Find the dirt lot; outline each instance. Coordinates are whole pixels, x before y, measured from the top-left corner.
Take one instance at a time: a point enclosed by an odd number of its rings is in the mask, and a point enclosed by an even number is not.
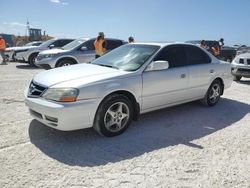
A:
[[[231,88],[227,90],[219,104],[212,108],[202,106],[197,102],[190,103],[140,116],[140,121],[134,122],[130,128],[122,135],[114,138],[101,137],[91,129],[71,132],[62,132],[51,129],[32,119],[24,102],[23,91],[35,74],[44,70],[31,68],[24,64],[11,63],[0,66],[0,160],[0,187],[193,187],[229,187],[250,187],[250,79],[244,79],[239,83],[234,82]]]

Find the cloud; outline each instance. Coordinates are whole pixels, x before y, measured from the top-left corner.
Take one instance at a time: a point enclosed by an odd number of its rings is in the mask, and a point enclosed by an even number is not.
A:
[[[5,25],[8,27],[26,27],[26,24],[15,22],[8,22],[10,23],[4,22],[4,26]]]
[[[50,2],[60,5],[61,5],[65,6],[69,4],[68,2],[63,2],[60,0],[50,0]]]
[[[26,29],[26,25],[25,23],[13,22],[4,22],[2,26],[1,28],[0,26],[0,32],[3,33],[12,34],[23,35],[25,34],[27,30]],[[30,25],[30,27],[35,27],[32,25]]]
[[[62,2],[59,0],[49,0],[53,3],[61,4],[60,3]]]

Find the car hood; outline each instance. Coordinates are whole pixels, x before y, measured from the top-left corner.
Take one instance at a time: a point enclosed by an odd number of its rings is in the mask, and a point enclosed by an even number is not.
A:
[[[34,77],[33,81],[44,86],[49,87],[53,87],[51,86],[58,87],[79,87],[83,85],[100,81],[107,79],[121,76],[131,74],[131,72],[128,72],[116,69],[101,66],[92,64],[76,64],[78,65],[73,65],[66,67],[62,67],[45,71],[41,73],[40,73]]]
[[[237,58],[249,58],[250,60],[250,53],[245,53],[238,55]]]
[[[39,53],[42,55],[51,54],[56,54],[66,52],[69,50],[59,49],[48,49],[50,50],[45,50]]]
[[[13,51],[24,50],[29,49],[36,48],[36,46],[23,46],[21,47],[12,47],[6,48],[6,51]]]

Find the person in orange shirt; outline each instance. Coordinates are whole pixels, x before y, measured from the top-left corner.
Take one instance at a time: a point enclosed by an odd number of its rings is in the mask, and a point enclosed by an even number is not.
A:
[[[2,65],[7,65],[4,50],[5,52],[6,46],[5,41],[1,35],[0,36],[0,55],[1,55],[3,60]]]
[[[216,45],[211,48],[212,53],[216,58],[220,53],[220,49],[219,45]]]
[[[97,38],[94,43],[95,51],[95,58],[99,58],[101,56],[106,52],[105,43],[104,34],[103,32],[99,32],[99,34]]]

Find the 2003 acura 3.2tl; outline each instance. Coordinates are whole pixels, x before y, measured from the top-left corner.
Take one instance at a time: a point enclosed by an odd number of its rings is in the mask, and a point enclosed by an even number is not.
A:
[[[220,61],[199,47],[190,44],[180,43],[139,43],[137,44],[128,44],[120,47],[95,60],[90,64],[80,64],[56,69],[43,72],[35,76],[25,92],[25,101],[30,110],[31,115],[36,119],[46,125],[53,128],[66,131],[94,127],[97,132],[105,136],[115,136],[124,132],[132,121],[138,118],[139,114],[199,99],[205,104],[209,106],[214,106],[219,100],[225,88],[229,88],[232,82],[231,67],[229,63]]]

